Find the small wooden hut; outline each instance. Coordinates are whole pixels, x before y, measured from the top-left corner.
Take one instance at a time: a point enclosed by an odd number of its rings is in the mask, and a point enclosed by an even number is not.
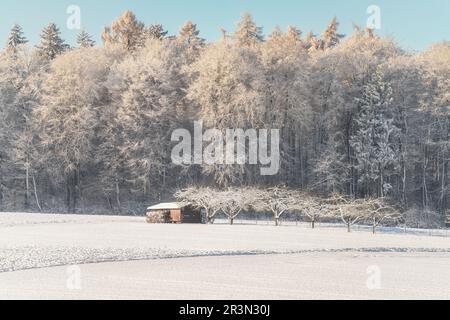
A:
[[[188,205],[187,206],[177,203],[161,203],[157,205],[152,206],[147,209],[147,223],[173,223],[177,224],[184,223],[198,224],[202,223],[202,216],[200,210],[197,210]]]

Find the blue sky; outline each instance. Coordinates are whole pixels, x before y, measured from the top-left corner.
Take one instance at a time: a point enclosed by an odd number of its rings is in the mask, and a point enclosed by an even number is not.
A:
[[[341,24],[340,32],[346,34],[351,33],[353,21],[364,26],[368,17],[366,11],[369,5],[378,5],[381,9],[382,27],[379,34],[393,36],[403,48],[410,50],[421,50],[436,42],[450,39],[450,0],[317,0],[311,1],[299,0],[99,0],[0,0],[0,39],[3,44],[13,23],[21,24],[29,40],[35,45],[42,28],[51,21],[59,25],[65,39],[72,45],[78,31],[67,29],[66,24],[68,16],[66,10],[69,5],[78,5],[81,9],[81,25],[99,41],[102,26],[109,24],[127,8],[135,12],[139,19],[147,24],[158,22],[163,24],[171,34],[175,34],[184,21],[191,20],[199,25],[203,38],[214,41],[220,37],[220,28],[233,29],[242,12],[250,12],[258,24],[264,27],[265,34],[278,25],[283,29],[290,24],[298,26],[305,33],[310,30],[320,34],[329,19],[336,15]]]

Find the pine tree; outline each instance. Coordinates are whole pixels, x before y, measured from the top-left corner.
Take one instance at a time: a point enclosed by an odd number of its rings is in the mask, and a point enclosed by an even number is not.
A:
[[[205,40],[199,36],[200,32],[197,28],[197,25],[192,23],[191,21],[187,21],[182,27],[180,31],[178,36],[178,40],[192,49],[198,49],[205,45]]]
[[[114,21],[111,27],[105,27],[102,36],[103,41],[105,45],[110,44],[118,44],[122,47],[129,52],[132,52],[143,46],[145,41],[145,30],[143,22],[138,21],[136,17],[132,12],[127,10],[119,17]]]
[[[198,56],[199,58],[200,51],[205,45],[205,40],[199,36],[200,32],[197,28],[197,25],[192,23],[191,21],[187,21],[182,27],[176,40],[184,47],[186,53],[187,63],[190,64],[197,60]]]
[[[246,13],[241,17],[241,19],[238,23],[238,27],[236,31],[233,36],[234,40],[241,46],[253,46],[260,42],[262,42],[264,38],[262,32],[262,28],[257,26],[253,20],[250,14]]]
[[[399,162],[399,155],[397,139],[400,129],[395,125],[392,107],[392,96],[393,92],[390,84],[383,81],[383,75],[378,69],[369,83],[365,86],[363,97],[359,100],[360,110],[356,122],[357,131],[351,140],[351,145],[354,150],[357,162],[356,168],[359,172],[360,176],[360,183],[364,184],[365,195],[372,195],[376,192],[376,196],[383,197],[389,192],[392,187],[387,179],[397,167]],[[376,186],[376,190],[372,190],[371,186]]]
[[[289,39],[291,39],[296,42],[299,41],[301,41],[301,37],[302,33],[300,30],[293,26],[288,26],[288,29],[286,34]]]
[[[164,30],[163,26],[160,24],[154,24],[147,28],[146,32],[147,38],[161,40],[165,38],[167,36],[168,32],[169,31]]]
[[[318,50],[320,47],[320,41],[318,40],[316,35],[311,31],[307,33],[307,34],[304,41],[304,45],[305,49],[310,50]]]
[[[53,60],[60,54],[64,52],[69,47],[60,36],[60,31],[58,27],[54,23],[50,23],[42,32],[40,45],[37,46],[38,51],[41,56],[49,60]]]
[[[322,36],[322,43],[321,45],[322,49],[326,49],[335,47],[340,41],[344,36],[345,35],[338,34],[337,31],[339,24],[335,16],[329,23],[327,27]]]
[[[268,40],[275,39],[279,38],[283,36],[283,33],[281,29],[277,26],[268,36]]]
[[[78,44],[80,48],[87,48],[92,47],[95,45],[95,41],[93,40],[92,39],[91,35],[90,35],[84,30],[83,29],[79,35],[78,34],[77,40],[77,44]]]
[[[25,38],[22,28],[18,24],[14,24],[9,35],[6,47],[8,53],[12,53],[13,54],[17,53],[17,48],[21,45],[25,44],[29,41]]]

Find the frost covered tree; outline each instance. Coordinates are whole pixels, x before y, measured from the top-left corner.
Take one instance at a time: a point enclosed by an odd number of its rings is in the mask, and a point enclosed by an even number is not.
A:
[[[291,33],[283,33],[276,29],[260,47],[259,58],[263,64],[264,78],[263,96],[265,105],[263,126],[267,128],[280,128],[282,136],[281,148],[284,155],[281,168],[280,177],[291,184],[300,185],[304,184],[306,180],[306,167],[305,162],[308,152],[304,138],[308,133],[312,116],[312,111],[310,107],[309,84],[311,71],[309,58],[300,38],[298,30],[291,29]]]
[[[294,26],[289,25],[287,30],[286,35],[288,38],[295,42],[297,42],[302,41],[301,36],[302,36],[302,32],[297,28]]]
[[[395,207],[390,204],[383,198],[373,198],[369,199],[364,199],[361,210],[366,212],[366,220],[371,224],[372,228],[372,233],[375,234],[378,227],[385,223],[394,223],[401,219],[401,215],[399,211]]]
[[[307,33],[304,40],[304,46],[306,50],[311,51],[318,50],[320,47],[320,42],[316,35],[311,31]]]
[[[245,46],[249,47],[254,46],[264,40],[264,37],[262,33],[262,28],[256,25],[256,23],[252,19],[251,15],[248,13],[244,13],[241,18],[237,25],[237,29],[233,35],[234,41],[240,46]]]
[[[78,40],[79,48],[69,52],[54,23],[44,30],[40,45],[30,51],[19,27],[14,27],[0,58],[0,199],[3,209],[51,210],[66,203],[69,209],[97,206],[111,212],[134,212],[150,199],[159,200],[170,196],[170,190],[186,186],[225,187],[249,187],[247,198],[255,198],[251,191],[281,185],[300,194],[306,190],[325,195],[320,203],[330,204],[326,197],[338,192],[346,197],[350,215],[345,217],[346,222],[369,220],[367,216],[359,216],[364,198],[394,200],[401,203],[402,209],[415,208],[419,221],[438,216],[441,221],[448,210],[450,153],[449,81],[450,47],[446,41],[419,53],[404,52],[392,39],[375,35],[374,31],[356,28],[352,35],[344,39],[339,35],[337,22],[334,18],[320,37],[310,33],[303,37],[298,29],[291,26],[285,32],[277,28],[265,38],[249,14],[243,15],[235,33],[212,43],[205,43],[193,22],[186,23],[177,36],[169,37],[161,25],[146,27],[130,12],[124,12],[103,35],[105,47],[93,49],[90,35],[82,33]],[[185,128],[193,134],[193,121],[202,122],[204,131],[214,127],[224,134],[229,128],[252,129],[280,129],[281,168],[277,176],[261,177],[258,166],[246,164],[201,164],[174,166],[172,162],[170,135],[175,128]],[[314,198],[308,205],[313,209],[303,214],[311,220],[319,210]],[[209,195],[219,191],[212,189]]]
[[[95,41],[93,40],[91,35],[84,30],[83,29],[77,37],[77,43],[80,48],[87,48],[92,47],[95,45]]]
[[[422,66],[421,81],[422,87],[418,87],[424,92],[419,96],[421,115],[421,120],[418,125],[414,130],[420,138],[416,141],[420,146],[421,159],[418,164],[422,169],[422,173],[419,175],[419,188],[422,194],[422,208],[428,208],[434,202],[438,203],[440,213],[443,215],[448,208],[448,197],[450,196],[449,177],[448,171],[450,155],[450,138],[449,134],[450,130],[449,104],[450,98],[450,87],[449,80],[450,70],[449,66],[450,56],[450,42],[444,42],[434,45],[430,48],[416,57],[416,63]],[[433,197],[432,193],[438,194],[438,198]],[[416,131],[420,128],[419,132]]]
[[[205,128],[214,128],[225,133],[225,129],[236,128],[244,129],[261,127],[265,114],[264,97],[263,93],[264,83],[264,71],[256,51],[252,48],[230,45],[226,42],[220,42],[207,48],[198,61],[194,63],[190,69],[194,76],[188,91],[188,97],[192,103],[198,107],[198,115],[203,122]],[[243,165],[220,165],[205,165],[201,166],[205,175],[210,177],[221,186],[230,186],[242,180],[244,175],[249,173]]]
[[[135,56],[130,56],[126,59],[113,70],[109,79],[111,86],[114,102],[118,105],[116,124],[121,130],[117,132],[123,137],[124,143],[122,157],[124,157],[131,173],[128,179],[134,181],[135,186],[146,196],[152,191],[163,192],[173,168],[171,162],[170,135],[177,126],[177,110],[183,108],[182,104],[184,95],[183,86],[183,79],[180,75],[180,64],[179,47],[177,43],[169,40],[162,41],[150,39],[146,46]]]
[[[168,32],[168,31],[165,30],[161,24],[153,24],[148,27],[145,32],[147,38],[150,39],[154,39],[161,40],[165,38],[167,36]]]
[[[203,211],[206,219],[206,223],[213,223],[216,216],[222,209],[221,205],[221,199],[219,195],[220,191],[207,187],[200,188],[196,187],[189,187],[189,188],[179,191],[175,195],[178,201],[190,205]]]
[[[234,189],[229,189],[229,190],[218,193],[217,196],[220,203],[221,211],[229,220],[230,225],[233,225],[236,219],[243,211],[249,207],[251,200],[246,197],[246,192],[242,192],[242,190]]]
[[[335,16],[329,23],[326,29],[322,35],[321,43],[320,47],[323,49],[329,49],[334,47],[339,44],[340,40],[345,36],[338,33],[338,28],[339,24]]]
[[[61,33],[58,27],[54,23],[50,23],[42,32],[40,38],[40,43],[37,47],[39,55],[48,60],[52,60],[69,48],[68,46],[61,37]]]
[[[199,36],[201,32],[197,29],[197,25],[189,21],[184,24],[180,30],[178,37],[178,40],[190,48],[195,49],[199,49],[204,46],[205,42],[205,39],[204,39]]]
[[[330,214],[330,206],[328,202],[323,197],[316,196],[302,192],[294,192],[295,202],[294,209],[299,212],[301,216],[305,217],[311,224],[311,228],[314,229],[316,228],[316,223],[325,217],[328,217]]]
[[[90,166],[95,159],[94,155],[96,136],[98,132],[99,125],[97,121],[102,103],[102,94],[109,67],[108,61],[102,51],[92,48],[86,48],[67,52],[56,59],[52,64],[52,69],[43,86],[40,105],[35,109],[35,124],[38,129],[42,157],[47,165],[49,175],[56,183],[65,186],[66,192],[66,204],[69,212],[75,212],[79,203],[83,198],[84,177],[88,174]]]
[[[17,24],[14,24],[10,32],[7,42],[6,47],[6,51],[10,54],[16,54],[19,47],[27,43],[28,43],[28,41],[25,37],[21,26]]]
[[[317,184],[321,185],[329,192],[341,192],[354,196],[358,196],[358,177],[354,168],[355,164],[353,148],[351,146],[351,139],[355,132],[355,120],[358,116],[359,108],[358,102],[364,89],[365,84],[370,81],[371,76],[381,64],[388,60],[393,59],[401,55],[397,46],[389,39],[368,38],[364,33],[356,33],[331,50],[309,52],[312,57],[311,102],[314,112],[312,134],[314,138],[312,147],[314,156],[317,160],[312,171],[320,174],[315,178]],[[333,178],[336,183],[330,184]]]
[[[186,48],[187,52],[190,62],[194,61],[198,58],[200,51],[205,45],[205,39],[200,37],[200,32],[195,24],[188,20],[182,27],[177,38],[178,41]]]
[[[361,210],[361,200],[353,199],[341,194],[333,194],[328,201],[329,203],[329,211],[331,215],[342,221],[346,225],[348,233],[352,232],[352,227],[359,222],[364,220],[368,212]]]
[[[39,99],[40,84],[45,74],[43,66],[37,56],[25,46],[19,46],[14,55],[7,54],[3,57],[0,69],[0,91],[3,99],[0,105],[0,113],[2,128],[0,135],[2,150],[2,161],[8,161],[9,173],[3,175],[12,179],[0,179],[1,181],[10,180],[3,186],[9,188],[11,201],[18,203],[23,201],[23,207],[29,209],[31,205],[31,190],[33,186],[37,209],[41,209],[36,188],[36,176],[39,166],[33,139],[36,133],[32,125],[32,112]]]
[[[390,176],[395,175],[398,169],[399,159],[398,139],[399,129],[394,122],[392,100],[392,89],[389,84],[383,81],[383,75],[378,69],[371,80],[366,86],[364,90],[363,97],[359,99],[360,109],[358,117],[356,119],[356,132],[351,141],[352,148],[354,149],[357,162],[356,167],[360,177],[359,181],[363,185],[364,195],[375,195],[379,197],[383,197],[391,191]]]
[[[251,207],[261,212],[267,211],[272,213],[274,222],[276,226],[279,226],[281,218],[290,211],[294,210],[296,207],[296,202],[295,193],[287,188],[281,187],[273,187],[275,188],[261,189],[248,189],[245,195],[248,200],[254,199],[251,202]]]
[[[143,23],[137,20],[135,14],[127,10],[119,17],[112,23],[111,27],[105,27],[103,31],[102,38],[105,45],[116,44],[120,46],[129,52],[132,52],[143,46],[145,42],[145,27]]]
[[[10,139],[11,133],[10,115],[12,110],[14,110],[14,104],[17,91],[12,82],[10,76],[12,57],[8,54],[2,52],[0,62],[0,119],[1,123],[0,130],[0,142],[1,146],[0,151],[0,206],[3,210],[6,204],[10,201],[8,194],[11,188],[11,180],[14,174],[11,156],[11,151],[14,147],[13,141]]]

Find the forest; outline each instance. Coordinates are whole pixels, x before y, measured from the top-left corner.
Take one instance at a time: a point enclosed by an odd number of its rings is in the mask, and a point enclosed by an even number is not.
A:
[[[162,25],[146,25],[128,10],[102,31],[103,44],[96,44],[84,29],[79,35],[76,48],[65,43],[57,26],[52,23],[43,29],[38,46],[30,46],[21,27],[14,24],[0,58],[0,211],[23,211],[138,214],[149,204],[172,199],[176,193],[189,188],[227,190],[234,188],[285,188],[326,199],[340,196],[356,201],[367,199],[385,199],[401,210],[440,225],[448,212],[450,147],[450,42],[438,43],[421,52],[409,52],[397,46],[395,39],[378,36],[374,30],[355,26],[352,35],[341,35],[337,18],[332,19],[321,34],[305,33],[291,25],[284,31],[278,28],[265,35],[249,14],[243,14],[234,31],[222,30],[222,37],[216,42],[206,42],[194,22],[186,22],[177,35],[169,35]],[[280,130],[281,163],[279,173],[273,176],[261,176],[255,165],[175,165],[171,159],[173,131],[182,128],[192,130],[195,121],[201,121],[205,127],[224,131],[231,128]]]

